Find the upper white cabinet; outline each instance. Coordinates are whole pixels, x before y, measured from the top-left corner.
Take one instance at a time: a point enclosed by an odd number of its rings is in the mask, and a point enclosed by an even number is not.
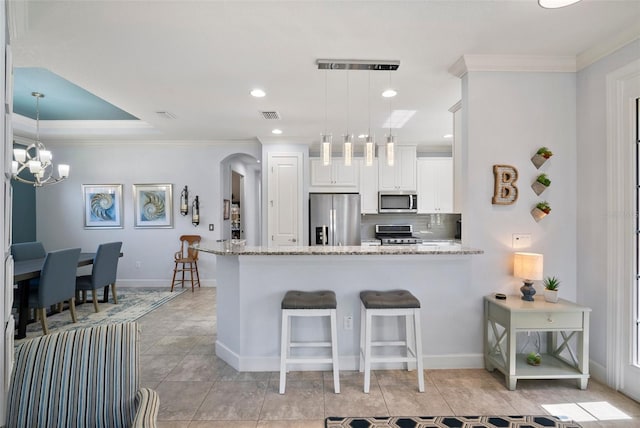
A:
[[[360,177],[361,212],[363,214],[377,214],[378,210],[378,159],[374,158],[372,166],[366,166],[363,160],[359,159]]]
[[[420,158],[417,160],[418,194],[418,213],[453,213],[453,159],[449,157],[445,158],[435,158]]]
[[[333,159],[331,165],[323,165],[322,159],[316,158],[310,159],[310,186],[315,187],[337,187],[352,188],[353,191],[357,190],[358,184],[358,164],[354,158],[351,166],[344,166],[344,160],[339,158]]]
[[[394,166],[387,165],[386,152],[383,146],[380,147],[378,169],[379,174],[378,181],[380,191],[417,191],[416,168],[416,146],[395,146]]]

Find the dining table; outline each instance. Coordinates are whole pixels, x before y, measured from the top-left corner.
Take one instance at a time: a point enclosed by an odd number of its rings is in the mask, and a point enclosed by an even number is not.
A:
[[[14,261],[14,284],[17,284],[17,291],[14,296],[18,301],[18,317],[17,330],[15,338],[20,339],[26,337],[26,330],[29,319],[29,308],[28,304],[29,294],[29,280],[39,278],[45,259],[45,258],[34,259],[19,261]],[[78,267],[92,265],[96,256],[96,252],[81,252],[78,261]],[[104,287],[104,296],[102,302],[107,302],[109,295],[109,286]]]

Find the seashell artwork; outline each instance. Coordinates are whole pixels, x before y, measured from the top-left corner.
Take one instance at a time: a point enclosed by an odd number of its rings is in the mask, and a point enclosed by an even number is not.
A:
[[[109,193],[96,193],[91,196],[90,203],[91,215],[98,219],[110,221],[115,219],[114,204],[114,195]]]
[[[141,214],[144,219],[148,221],[152,221],[161,219],[165,217],[165,203],[164,192],[148,191],[143,193],[142,206]]]

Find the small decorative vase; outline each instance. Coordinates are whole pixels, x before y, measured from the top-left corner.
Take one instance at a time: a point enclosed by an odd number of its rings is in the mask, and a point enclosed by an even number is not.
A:
[[[539,169],[547,160],[548,159],[543,156],[538,154],[535,154],[531,159],[532,162],[537,169]]]
[[[535,181],[531,186],[534,191],[537,194],[535,195],[539,195],[544,192],[547,188],[548,187],[544,185],[538,181]]]
[[[537,223],[545,217],[548,214],[536,207],[531,211],[531,214],[535,220]]]
[[[552,303],[557,303],[558,301],[558,290],[551,290],[545,289],[544,291],[544,295],[545,301]]]

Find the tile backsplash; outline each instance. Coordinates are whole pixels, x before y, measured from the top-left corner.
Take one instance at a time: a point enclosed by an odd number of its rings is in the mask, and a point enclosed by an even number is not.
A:
[[[451,240],[456,239],[456,222],[461,219],[461,214],[367,214],[361,216],[361,234],[362,240],[371,239],[375,238],[375,224],[409,224],[413,225],[414,235],[425,240]]]

